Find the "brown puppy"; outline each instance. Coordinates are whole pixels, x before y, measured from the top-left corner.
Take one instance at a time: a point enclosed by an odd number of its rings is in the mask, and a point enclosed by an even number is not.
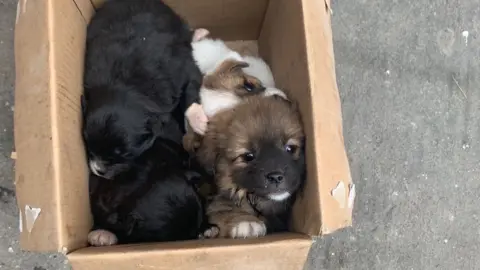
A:
[[[229,59],[222,62],[212,73],[205,76],[200,91],[200,96],[203,109],[208,118],[210,118],[220,111],[232,108],[241,102],[244,97],[258,94],[264,92],[265,88],[257,78],[244,73],[243,69],[249,66],[247,63],[233,59]],[[183,139],[183,144],[185,149],[192,153],[198,148],[202,136],[197,133],[189,126],[187,126],[187,132]]]
[[[207,212],[209,222],[218,226],[204,233],[206,237],[257,237],[271,232],[286,231],[292,205],[296,193],[301,187],[305,176],[304,139],[304,134],[300,116],[296,107],[290,102],[278,96],[265,97],[260,95],[243,98],[243,102],[231,109],[215,115],[209,121],[208,128],[197,152],[197,159],[208,168],[213,168],[219,192],[208,207]]]

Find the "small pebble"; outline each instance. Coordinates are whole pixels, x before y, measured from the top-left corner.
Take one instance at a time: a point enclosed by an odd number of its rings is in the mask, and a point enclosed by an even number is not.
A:
[[[9,247],[8,250],[9,253],[13,253],[14,251],[12,247]]]

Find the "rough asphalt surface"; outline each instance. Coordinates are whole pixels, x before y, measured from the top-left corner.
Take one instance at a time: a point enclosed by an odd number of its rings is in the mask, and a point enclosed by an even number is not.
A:
[[[357,187],[357,197],[354,216],[354,227],[327,237],[316,239],[305,269],[350,269],[359,270],[412,269],[416,270],[443,269],[480,269],[480,216],[479,203],[480,181],[479,172],[480,156],[479,129],[480,107],[480,6],[476,0],[391,1],[371,0],[333,1],[333,24],[337,77],[342,100],[345,139],[353,177]],[[63,256],[56,254],[39,254],[19,251],[18,242],[18,221],[14,193],[10,155],[13,145],[12,124],[14,79],[13,32],[16,10],[16,0],[0,0],[0,269],[45,270],[71,269]]]

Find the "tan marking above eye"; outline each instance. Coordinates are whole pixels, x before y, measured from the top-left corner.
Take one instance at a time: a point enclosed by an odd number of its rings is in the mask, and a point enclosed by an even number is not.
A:
[[[286,143],[286,145],[290,145],[294,146],[298,148],[299,147],[301,147],[301,141],[297,139],[293,138],[290,138]]]

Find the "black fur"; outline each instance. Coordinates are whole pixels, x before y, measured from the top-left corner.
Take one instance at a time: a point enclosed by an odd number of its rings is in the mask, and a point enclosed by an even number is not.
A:
[[[95,14],[87,29],[87,36],[84,79],[84,96],[82,100],[82,108],[84,113],[83,134],[89,158],[97,167],[96,174],[107,178],[111,178],[127,169],[135,158],[152,146],[155,139],[161,137],[180,142],[184,129],[183,121],[185,110],[194,102],[199,102],[199,92],[202,76],[193,59],[191,46],[192,32],[184,21],[160,0],[115,0],[106,2]]]
[[[197,192],[195,187],[206,175],[194,164],[188,160],[188,155],[179,144],[168,140],[158,139],[151,148],[145,151],[128,170],[118,174],[112,179],[107,179],[91,174],[90,179],[90,200],[94,222],[94,229],[107,229],[116,235],[120,244],[129,243],[167,241],[195,239],[208,227],[204,211],[204,202]]]

